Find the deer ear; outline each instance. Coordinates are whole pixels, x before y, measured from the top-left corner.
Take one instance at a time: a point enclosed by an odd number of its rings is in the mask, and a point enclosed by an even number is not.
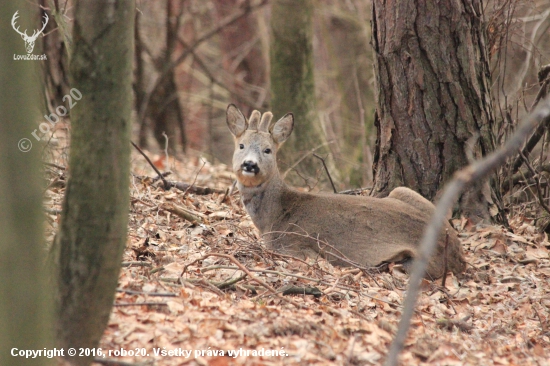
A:
[[[287,140],[291,133],[293,129],[294,122],[294,118],[292,113],[288,113],[280,119],[272,126],[271,130],[271,134],[274,141],[278,144],[280,144]]]
[[[241,136],[246,130],[248,126],[246,119],[240,110],[233,104],[229,104],[226,111],[226,121],[230,131],[236,137]]]

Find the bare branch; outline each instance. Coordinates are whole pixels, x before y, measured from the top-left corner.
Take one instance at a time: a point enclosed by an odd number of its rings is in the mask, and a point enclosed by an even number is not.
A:
[[[460,194],[468,184],[485,179],[491,172],[505,163],[506,159],[517,153],[526,139],[540,121],[550,116],[550,98],[547,98],[530,114],[525,118],[525,122],[521,125],[504,146],[494,152],[483,159],[472,164],[455,173],[454,179],[448,183],[422,238],[418,257],[415,259],[402,315],[396,335],[391,345],[385,364],[387,366],[397,366],[399,354],[403,348],[415,307],[421,283],[427,267],[428,260],[431,256],[448,211],[456,201]]]
[[[189,266],[199,261],[201,261],[211,256],[214,256],[228,259],[230,261],[238,267],[242,271],[249,276],[249,278],[264,287],[275,296],[283,301],[291,304],[300,309],[303,308],[307,309],[308,308],[305,304],[300,304],[292,300],[287,299],[282,296],[271,286],[261,279],[253,275],[250,270],[237,260],[234,256],[225,254],[217,253],[210,253],[188,264],[183,268],[180,278],[183,276]]]
[[[531,164],[526,157],[522,154],[520,154],[529,170],[533,176],[535,181],[536,193],[537,198],[538,196],[539,203],[548,214],[550,214],[550,207],[545,203],[540,183],[540,177],[538,177],[538,174],[532,166]],[[529,187],[531,191],[533,190]],[[533,195],[535,195],[533,191]]]
[[[218,33],[225,27],[229,26],[253,11],[266,5],[269,1],[263,0],[259,3],[251,6],[249,5],[245,7],[235,14],[221,21],[217,26],[200,37],[181,54],[177,59],[166,65],[151,87],[149,91],[145,96],[138,115],[138,121],[141,123],[145,116],[151,97],[164,79],[176,67],[180,64],[202,43]]]
[[[155,171],[163,182],[164,184],[164,188],[165,190],[169,190],[171,186],[169,184],[166,180],[163,175],[156,167],[146,154],[142,151],[142,149],[137,146],[133,141],[130,141],[131,143],[146,160]]]
[[[170,212],[192,223],[204,223],[207,218],[206,216],[198,212],[194,212],[185,208],[179,206],[169,202],[165,202],[159,207],[162,209]]]
[[[313,153],[313,156],[319,159],[322,163],[326,173],[330,181],[334,193],[338,193],[334,184],[332,178],[325,162],[324,158],[315,153]]]
[[[512,166],[512,174],[516,173],[519,169],[524,161],[521,155],[528,157],[530,153],[537,144],[542,137],[545,131],[550,123],[550,118],[547,118],[542,121],[541,122],[531,136],[522,150],[520,155],[517,157]],[[539,71],[539,82],[541,86],[533,104],[530,110],[532,110],[537,106],[541,99],[544,99],[547,95],[550,84],[550,79],[548,73],[548,68],[550,65],[547,65],[542,67]],[[510,189],[512,188],[510,185]]]

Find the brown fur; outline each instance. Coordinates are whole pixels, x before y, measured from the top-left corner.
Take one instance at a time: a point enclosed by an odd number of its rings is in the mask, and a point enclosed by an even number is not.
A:
[[[336,265],[349,265],[349,261],[368,266],[376,266],[386,262],[401,262],[415,256],[424,230],[435,208],[433,204],[415,192],[405,187],[397,187],[385,198],[360,197],[332,194],[314,194],[300,192],[286,185],[280,176],[276,163],[276,152],[293,130],[293,116],[289,113],[275,123],[270,125],[272,115],[268,112],[264,114],[258,128],[259,112],[254,111],[251,117],[251,125],[234,105],[229,105],[227,112],[227,123],[235,138],[235,149],[233,165],[244,204],[255,225],[265,237],[267,245],[276,251],[302,257],[314,257],[321,255]],[[447,260],[448,269],[458,274],[464,270],[465,265],[461,244],[453,228],[447,222],[444,229],[440,234],[436,251],[429,262],[427,275],[434,278],[441,277],[444,271],[445,229],[448,233]],[[244,161],[254,162],[260,168],[254,176],[242,170]]]

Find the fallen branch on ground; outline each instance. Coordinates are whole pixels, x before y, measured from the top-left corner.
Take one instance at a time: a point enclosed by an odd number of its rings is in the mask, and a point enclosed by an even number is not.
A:
[[[248,270],[252,272],[272,274],[283,276],[287,276],[313,282],[313,283],[326,285],[346,291],[350,291],[358,294],[358,295],[373,299],[374,300],[386,303],[393,306],[400,307],[402,305],[386,300],[382,299],[372,295],[362,293],[360,289],[350,287],[336,283],[337,284],[331,283],[325,280],[317,278],[313,278],[300,275],[288,272],[282,272],[273,270],[252,268]],[[202,273],[212,270],[221,269],[241,269],[235,266],[221,265],[215,265],[205,268],[201,268],[200,271]],[[190,263],[189,266],[193,264],[194,263]]]
[[[241,270],[247,274],[250,278],[271,292],[275,296],[283,301],[291,304],[298,308],[307,308],[307,305],[299,304],[292,300],[285,298],[278,293],[274,288],[269,285],[264,281],[252,275],[252,273],[241,263],[235,258],[231,255],[224,254],[218,253],[210,253],[188,264],[184,267],[180,276],[183,276],[189,266],[195,263],[203,260],[211,256],[215,256],[228,259],[233,263]]]
[[[306,287],[290,286],[284,289],[283,289],[282,293],[284,296],[296,294],[294,295],[311,295],[317,298],[321,297],[324,293],[317,288],[315,287]]]
[[[167,181],[170,186],[185,192],[187,192],[199,195],[206,195],[210,194],[215,193],[221,194],[226,192],[226,190],[219,189],[207,187],[201,187],[188,184],[183,182]]]
[[[206,216],[200,213],[192,211],[182,207],[175,205],[176,204],[166,202],[161,205],[160,208],[167,211],[172,213],[194,224],[201,223],[205,222]]]

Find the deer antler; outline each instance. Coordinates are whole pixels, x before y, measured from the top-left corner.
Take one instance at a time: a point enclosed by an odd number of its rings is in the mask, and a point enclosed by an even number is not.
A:
[[[41,30],[39,31],[37,35],[42,33],[44,30],[49,20],[49,18],[47,14],[48,13],[44,13],[45,22],[44,20],[43,25],[43,26]]]
[[[32,41],[36,40],[37,37],[42,33],[46,26],[48,22],[49,18],[47,14],[45,12],[44,16],[44,20],[42,28],[40,31],[35,30],[32,35],[32,36],[29,37],[26,32],[27,30],[23,32],[19,31],[19,26],[16,27],[16,21],[19,17],[18,12],[17,10],[16,12],[12,18],[12,22],[11,23],[14,30],[27,40]]]
[[[42,29],[37,33],[36,34],[37,30],[34,31],[32,36],[28,37],[33,40],[34,40],[42,33],[46,26],[48,22],[49,18],[47,14],[45,12],[44,16],[45,20],[43,23]]]
[[[19,26],[16,27],[16,20],[19,18],[18,11],[16,11],[12,18],[11,24],[13,29],[23,37],[28,37],[27,33],[26,35],[26,29],[24,33],[20,31],[19,30]]]

